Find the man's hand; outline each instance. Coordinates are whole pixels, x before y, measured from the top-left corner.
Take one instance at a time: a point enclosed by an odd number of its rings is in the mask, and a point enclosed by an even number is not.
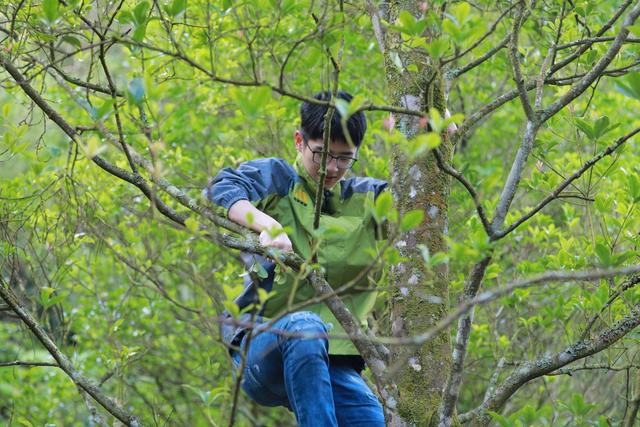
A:
[[[259,239],[261,245],[267,247],[271,247],[280,250],[284,252],[292,252],[292,244],[288,236],[284,230],[276,231],[267,230],[263,230],[260,234]]]
[[[259,210],[247,200],[240,200],[232,205],[228,213],[228,218],[237,223],[260,233],[259,241],[262,246],[268,247],[280,250],[283,252],[292,252],[292,244],[288,236],[280,223],[273,218]]]

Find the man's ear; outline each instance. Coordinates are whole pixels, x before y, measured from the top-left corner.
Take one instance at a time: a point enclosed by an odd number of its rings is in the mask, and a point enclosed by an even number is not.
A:
[[[301,132],[298,130],[296,130],[294,134],[294,138],[296,149],[297,151],[301,152],[303,148],[303,143],[304,141]]]

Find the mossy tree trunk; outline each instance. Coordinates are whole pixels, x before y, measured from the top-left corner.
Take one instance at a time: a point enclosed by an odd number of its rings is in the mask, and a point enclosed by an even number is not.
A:
[[[400,213],[415,209],[423,209],[426,220],[417,228],[397,239],[397,247],[406,261],[391,267],[391,334],[400,338],[414,336],[430,328],[446,315],[449,305],[447,264],[440,264],[431,269],[426,266],[422,254],[421,245],[427,246],[430,254],[447,251],[445,239],[448,226],[448,209],[451,179],[439,169],[433,151],[416,158],[410,160],[399,147],[393,154],[392,191]],[[435,423],[443,389],[451,362],[451,351],[449,333],[444,331],[434,339],[420,346],[397,346],[392,349],[390,366],[399,368],[395,376],[399,392],[398,411],[408,424],[421,426]],[[438,110],[442,117],[446,108],[443,76],[423,49],[408,50],[396,33],[389,32],[385,39],[385,62],[390,98],[396,105],[426,112]],[[387,13],[387,22],[394,22],[401,11],[406,10],[418,17],[421,13],[418,1],[395,1],[390,4]],[[409,138],[427,130],[425,121],[415,117],[404,116],[399,118],[399,129]],[[450,162],[453,148],[445,134],[439,148],[443,161]]]

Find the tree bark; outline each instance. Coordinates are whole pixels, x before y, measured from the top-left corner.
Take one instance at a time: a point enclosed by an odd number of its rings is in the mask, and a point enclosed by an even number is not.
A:
[[[431,254],[447,251],[445,237],[447,230],[450,177],[441,171],[432,152],[411,160],[402,151],[400,146],[394,150],[391,183],[393,195],[400,214],[417,208],[425,212],[425,220],[420,226],[400,237],[396,246],[406,261],[392,266],[390,290],[391,334],[396,337],[414,336],[433,326],[447,314],[449,305],[448,284],[448,264],[440,264],[431,269],[425,265],[420,245],[425,245]],[[417,348],[394,347],[391,352],[391,366],[397,369],[395,377],[399,392],[398,411],[404,420],[412,425],[428,425],[435,422],[444,383],[451,364],[451,351],[449,333],[445,330],[432,340]],[[390,100],[396,105],[426,112],[437,110],[444,116],[445,106],[444,79],[430,57],[422,51],[401,49],[398,34],[389,33],[385,39],[384,53]],[[399,120],[400,130],[409,138],[427,130],[424,121],[414,117],[402,116]],[[407,10],[415,16],[419,15],[419,1],[394,1],[389,6],[387,20],[394,23],[401,10]],[[451,143],[445,134],[439,150],[443,162],[450,164],[453,151]],[[414,71],[406,70],[409,64],[415,65]],[[403,66],[398,67],[398,57]]]

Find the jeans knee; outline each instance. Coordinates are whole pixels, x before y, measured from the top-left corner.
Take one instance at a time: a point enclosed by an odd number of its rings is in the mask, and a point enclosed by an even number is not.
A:
[[[280,343],[287,349],[296,348],[299,354],[328,354],[328,348],[327,326],[317,314],[309,311],[298,312],[292,313],[283,319],[283,328],[285,332],[281,337]]]
[[[288,317],[288,328],[291,332],[309,334],[309,338],[326,338],[326,334],[328,329],[326,324],[322,320],[316,313],[308,311],[292,312]]]

